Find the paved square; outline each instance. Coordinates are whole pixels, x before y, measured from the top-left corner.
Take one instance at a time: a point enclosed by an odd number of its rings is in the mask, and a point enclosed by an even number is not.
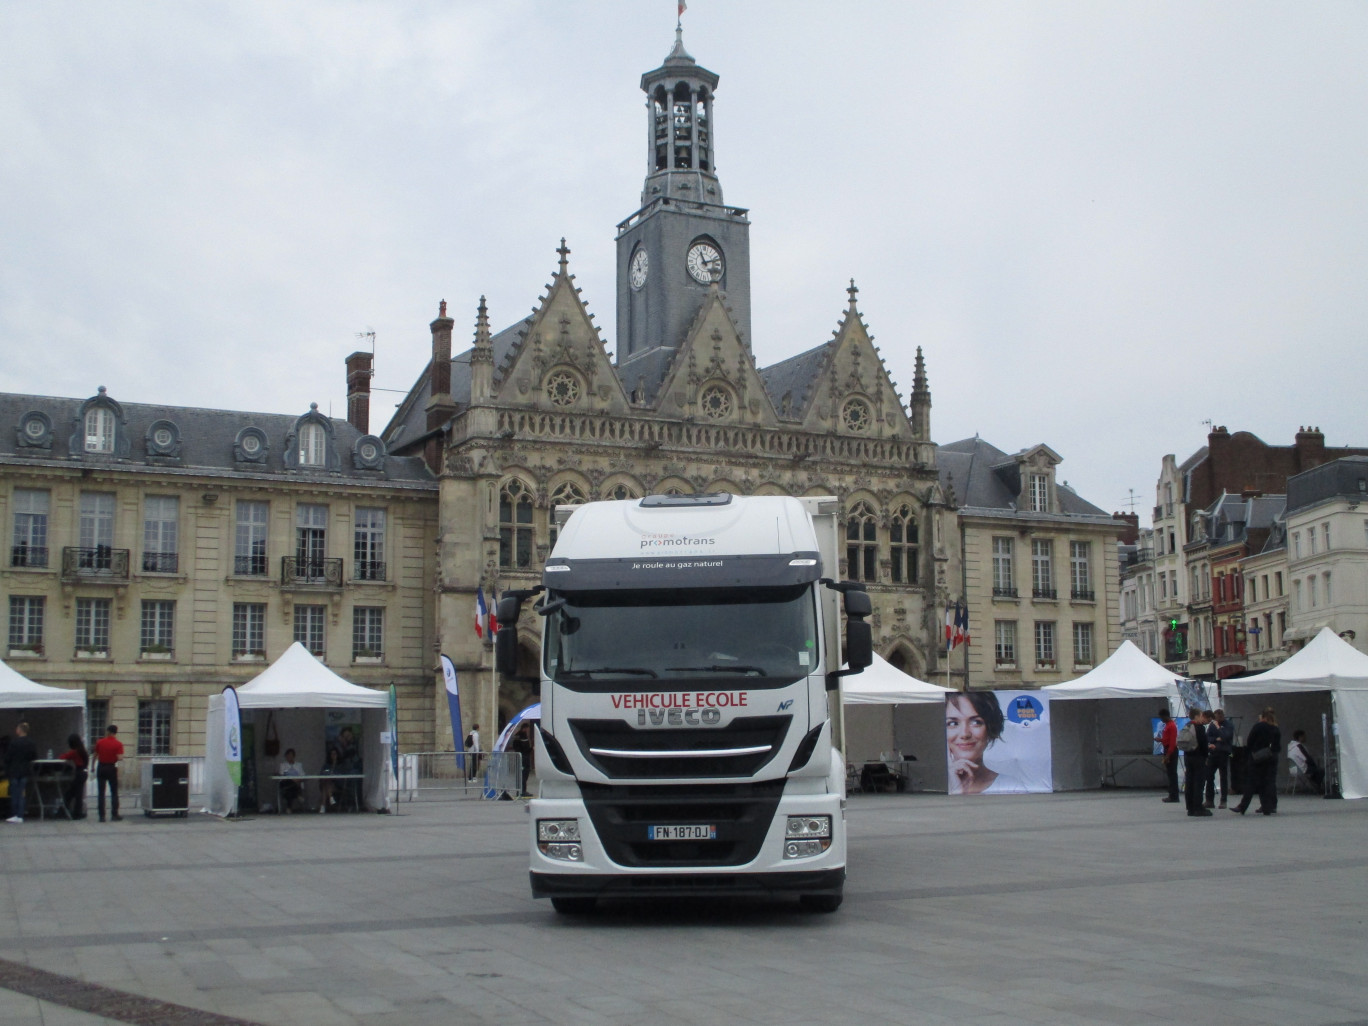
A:
[[[1279,815],[1191,819],[1152,792],[1090,792],[1039,796],[856,795],[849,806],[851,865],[845,905],[835,915],[804,914],[791,904],[698,901],[606,906],[590,918],[564,918],[528,896],[523,805],[467,801],[403,805],[397,815],[261,817],[228,824],[206,817],[0,826],[0,973],[32,967],[143,998],[273,1026],[476,1024],[817,1024],[850,1023],[1242,1024],[1368,1024],[1368,802],[1283,797]],[[170,1021],[110,1007],[113,1019],[87,1014],[56,1000],[0,989],[0,1025]]]

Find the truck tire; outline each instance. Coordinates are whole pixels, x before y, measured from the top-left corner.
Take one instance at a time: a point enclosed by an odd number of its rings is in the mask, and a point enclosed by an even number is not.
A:
[[[551,902],[555,911],[563,915],[582,915],[592,913],[596,905],[596,899],[592,897],[552,897]]]
[[[843,902],[843,893],[835,894],[805,894],[800,896],[800,905],[805,911],[817,913],[831,913],[836,911]]]

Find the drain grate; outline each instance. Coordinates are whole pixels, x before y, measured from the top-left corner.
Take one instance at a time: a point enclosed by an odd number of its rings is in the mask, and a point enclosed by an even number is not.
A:
[[[260,1026],[255,1023],[149,998],[82,981],[0,958],[0,987],[50,1003],[136,1026]]]

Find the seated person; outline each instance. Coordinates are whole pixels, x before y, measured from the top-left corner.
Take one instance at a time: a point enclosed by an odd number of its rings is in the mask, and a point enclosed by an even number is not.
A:
[[[84,802],[88,773],[89,754],[80,735],[72,732],[68,738],[68,750],[62,754],[60,758],[72,764],[73,774],[64,791],[63,798],[72,819],[84,819],[86,815]]]
[[[1293,732],[1293,740],[1288,743],[1287,755],[1290,761],[1297,766],[1311,782],[1317,791],[1322,791],[1324,787],[1324,771],[1319,767],[1305,744],[1306,732],[1300,729]]]
[[[281,811],[291,812],[303,807],[304,793],[302,781],[286,779],[279,782],[279,791],[282,807]],[[296,759],[296,751],[292,748],[286,750],[284,760],[280,763],[278,775],[284,777],[301,777],[305,775],[304,767]]]

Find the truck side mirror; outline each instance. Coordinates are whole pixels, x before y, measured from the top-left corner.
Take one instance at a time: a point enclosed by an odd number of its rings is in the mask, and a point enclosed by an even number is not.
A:
[[[495,660],[496,669],[503,677],[513,677],[517,674],[518,632],[517,624],[521,611],[521,601],[519,597],[506,595],[499,600],[496,608],[499,625],[494,637]]]
[[[868,616],[872,613],[872,605],[870,597],[866,591],[852,589],[845,592],[843,598],[845,612],[848,616],[860,618]]]
[[[848,667],[853,671],[866,669],[873,662],[872,629],[870,624],[862,620],[850,619],[847,623],[847,634],[845,654]]]

